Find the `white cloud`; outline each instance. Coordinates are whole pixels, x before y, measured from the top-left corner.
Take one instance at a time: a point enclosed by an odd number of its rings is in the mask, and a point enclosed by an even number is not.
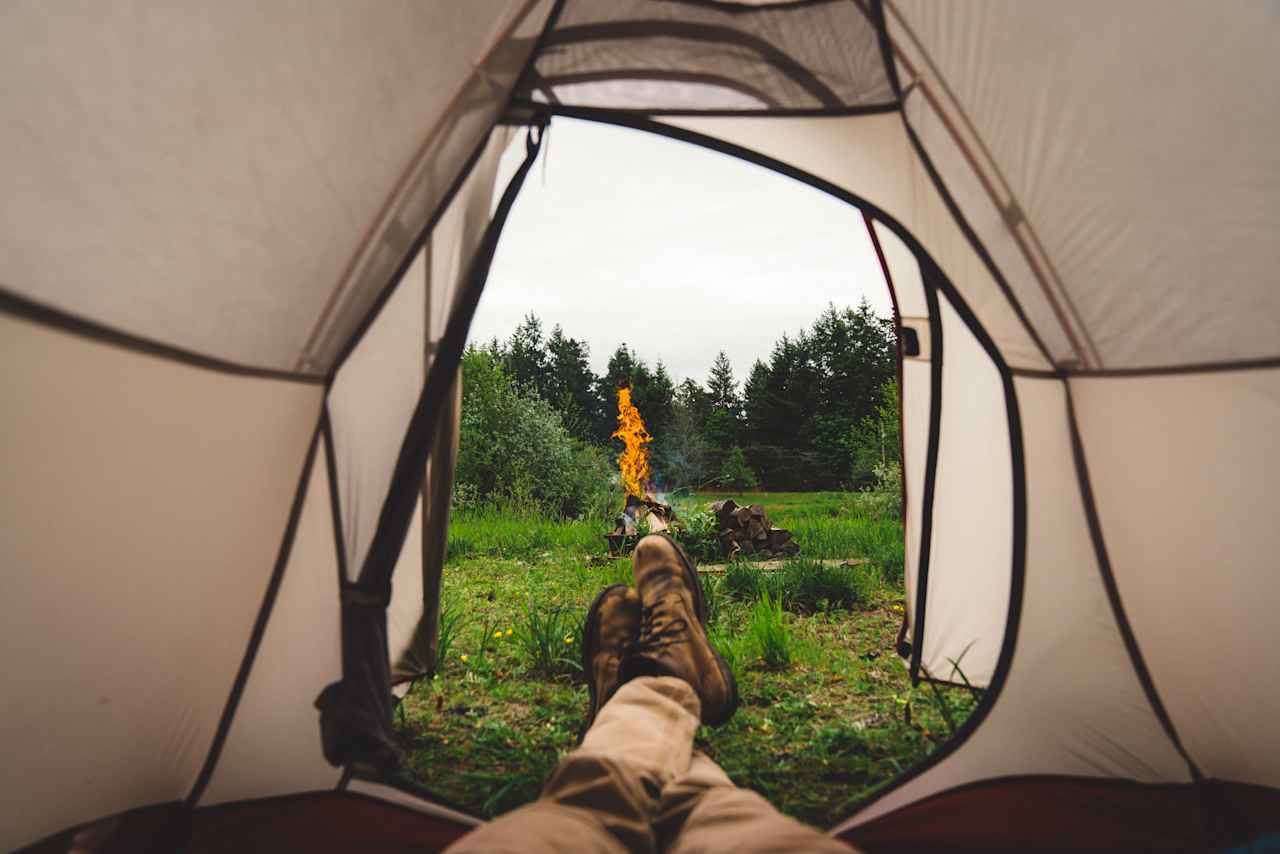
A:
[[[661,357],[677,382],[687,375],[704,381],[717,350],[725,349],[741,381],[756,358],[766,358],[778,337],[809,325],[828,304],[855,305],[865,294],[880,315],[890,314],[889,296],[859,212],[842,202],[791,179],[713,151],[644,132],[596,123],[557,118],[534,166],[508,220],[472,331],[472,340],[505,339],[528,311],[590,345],[593,370],[600,374],[617,345],[624,341],[651,364]],[[524,154],[522,135],[507,153],[499,178],[499,193]]]

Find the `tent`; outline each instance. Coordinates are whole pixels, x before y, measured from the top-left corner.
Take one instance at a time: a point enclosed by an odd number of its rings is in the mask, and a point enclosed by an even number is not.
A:
[[[706,0],[390,0],[384,3],[97,3],[15,0],[0,6],[0,438],[3,444],[2,745],[0,847],[65,850],[71,840],[110,839],[103,850],[430,849],[477,821],[401,780],[390,735],[392,686],[418,674],[434,634],[458,410],[456,364],[508,210],[557,115],[613,122],[738,156],[830,193],[861,211],[897,306],[903,384],[908,612],[902,647],[916,679],[955,679],[954,661],[988,691],[956,738],[862,805],[834,832],[869,849],[933,846],[1181,847],[1235,843],[1280,827],[1280,670],[1272,653],[1280,539],[1271,489],[1280,479],[1280,15],[1272,3],[801,0],[752,4]],[[528,155],[494,204],[498,159],[509,141]]]

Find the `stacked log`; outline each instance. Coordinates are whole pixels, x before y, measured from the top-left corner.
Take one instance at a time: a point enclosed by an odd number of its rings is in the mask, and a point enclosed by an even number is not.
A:
[[[712,503],[710,508],[715,515],[718,525],[718,540],[723,555],[730,559],[740,554],[757,555],[767,557],[796,555],[799,551],[799,545],[792,538],[791,531],[772,525],[762,504],[741,506],[731,499]]]

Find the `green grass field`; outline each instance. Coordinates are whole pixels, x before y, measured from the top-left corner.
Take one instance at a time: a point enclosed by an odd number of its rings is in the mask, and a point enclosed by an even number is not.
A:
[[[852,805],[941,744],[971,711],[977,699],[965,690],[913,687],[893,648],[903,611],[901,526],[880,495],[836,493],[757,493],[731,495],[740,503],[762,503],[774,523],[792,530],[802,549],[801,558],[772,573],[737,564],[722,574],[704,574],[712,638],[734,667],[743,703],[726,727],[700,730],[697,746],[718,761],[736,783],[758,790],[786,813],[823,827],[846,817]],[[536,799],[542,780],[561,755],[574,747],[587,705],[587,691],[577,671],[582,618],[591,599],[606,584],[630,580],[630,558],[605,558],[602,521],[565,521],[488,509],[457,512],[451,527],[445,578],[442,667],[434,680],[417,683],[400,708],[399,731],[408,769],[422,786],[471,811],[491,817]],[[692,513],[719,495],[672,498],[679,513]],[[848,568],[819,566],[815,559],[869,558],[870,563]],[[784,611],[772,600],[780,593]]]

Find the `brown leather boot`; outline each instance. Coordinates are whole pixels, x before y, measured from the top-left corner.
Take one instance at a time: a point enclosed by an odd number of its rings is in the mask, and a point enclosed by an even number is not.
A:
[[[614,584],[604,589],[593,602],[586,617],[583,638],[583,671],[587,680],[590,696],[590,704],[583,732],[592,724],[599,710],[611,697],[622,683],[619,673],[624,652],[638,639],[641,622],[641,603],[637,591],[624,584]]]
[[[633,551],[633,574],[642,605],[642,620],[638,639],[624,658],[620,675],[623,682],[641,675],[673,676],[683,679],[693,687],[702,702],[702,723],[712,726],[723,724],[732,716],[738,704],[738,693],[732,671],[710,642],[705,629],[705,608],[696,571],[681,547],[667,535],[654,534],[642,538]]]

